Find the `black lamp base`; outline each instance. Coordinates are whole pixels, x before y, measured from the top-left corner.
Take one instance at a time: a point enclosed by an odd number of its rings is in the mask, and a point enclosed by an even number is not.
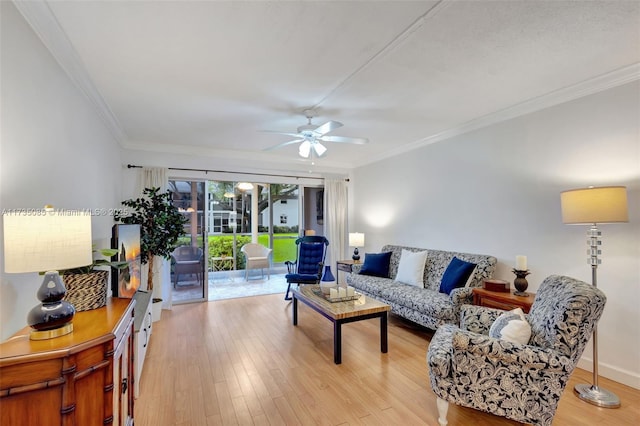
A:
[[[33,329],[30,336],[30,340],[41,340],[53,338],[68,334],[73,331],[73,326],[71,322],[75,314],[75,309],[72,304],[67,301],[62,300],[66,293],[66,289],[60,275],[56,272],[49,272],[45,274],[43,282],[37,293],[38,298],[42,303],[32,308],[27,317],[27,323]]]
[[[361,260],[360,259],[358,248],[354,248],[354,252],[352,258],[352,260],[356,263],[357,263]]]

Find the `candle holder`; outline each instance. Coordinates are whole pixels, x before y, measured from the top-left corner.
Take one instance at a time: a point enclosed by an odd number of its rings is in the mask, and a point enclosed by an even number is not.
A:
[[[516,276],[514,282],[514,286],[516,289],[513,294],[517,296],[528,296],[526,290],[528,287],[528,283],[525,277],[530,274],[529,270],[521,270],[513,269],[512,271]]]

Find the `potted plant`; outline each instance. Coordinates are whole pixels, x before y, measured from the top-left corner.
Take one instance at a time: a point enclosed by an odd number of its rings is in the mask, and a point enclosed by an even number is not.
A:
[[[119,261],[111,261],[110,258],[118,253],[118,249],[97,249],[93,247],[93,261],[90,265],[66,270],[58,271],[63,278],[67,291],[64,299],[73,305],[78,312],[100,308],[106,305],[106,299],[108,284],[109,270],[99,269],[102,267],[112,267],[118,269],[123,269],[128,267],[128,263]],[[107,258],[96,258],[96,253]]]
[[[140,224],[141,252],[141,264],[148,264],[148,274],[147,289],[153,292],[154,284],[154,257],[158,256],[169,260],[179,238],[184,232],[184,226],[188,221],[172,203],[172,193],[168,191],[161,194],[158,187],[143,189],[143,197],[123,201],[122,205],[129,208],[127,217],[120,214],[114,215],[115,220],[127,224]],[[152,301],[155,303],[162,300],[157,298]]]

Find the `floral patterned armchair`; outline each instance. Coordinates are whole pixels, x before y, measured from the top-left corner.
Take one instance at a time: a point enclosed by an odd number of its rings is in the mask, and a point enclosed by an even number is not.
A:
[[[434,334],[427,352],[427,361],[432,389],[438,398],[437,403],[440,424],[445,426],[448,403],[469,407],[521,422],[543,425],[551,425],[561,395],[604,309],[606,297],[600,290],[589,284],[569,277],[553,275],[545,279],[538,291],[527,320],[531,326],[531,336],[527,345],[489,337],[488,332],[493,322],[503,311],[478,306],[464,305],[461,312],[460,328],[454,325],[442,325]]]

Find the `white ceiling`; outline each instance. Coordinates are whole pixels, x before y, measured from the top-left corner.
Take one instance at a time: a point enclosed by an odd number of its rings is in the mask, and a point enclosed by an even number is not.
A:
[[[222,158],[249,158],[293,170],[300,167],[296,145],[265,153],[264,149],[290,139],[286,136],[261,133],[260,129],[292,132],[306,121],[301,111],[312,106],[317,112],[314,124],[336,119],[345,125],[331,134],[370,138],[369,145],[328,144],[328,156],[316,161],[316,167],[355,167],[465,131],[640,78],[640,1],[156,1],[53,1],[17,6],[68,72],[91,95],[123,147]]]

